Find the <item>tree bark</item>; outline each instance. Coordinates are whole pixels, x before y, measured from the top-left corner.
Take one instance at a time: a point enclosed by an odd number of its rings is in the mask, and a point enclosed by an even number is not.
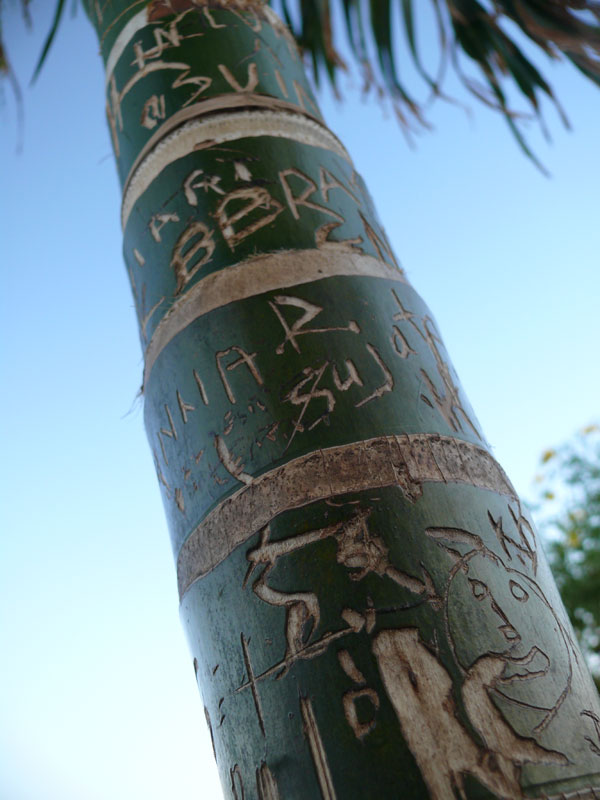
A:
[[[395,260],[368,193],[342,144],[326,127],[305,76],[293,39],[270,9],[251,2],[86,0],[107,68],[107,113],[123,190],[124,256],[132,283],[144,353],[145,420],[171,532],[184,620],[225,795],[234,799],[381,798],[593,797],[600,784],[600,706],[527,513],[492,455],[450,363],[434,320]]]

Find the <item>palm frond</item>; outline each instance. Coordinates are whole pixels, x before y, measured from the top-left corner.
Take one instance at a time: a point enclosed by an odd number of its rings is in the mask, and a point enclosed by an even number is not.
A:
[[[63,13],[66,4],[64,0],[57,0],[53,21],[50,30],[46,39],[32,77],[30,82],[32,83],[36,80],[45,61],[58,29]]]
[[[433,70],[424,65],[418,43],[419,21],[417,11],[423,12],[424,0],[274,0],[310,64],[317,86],[324,72],[336,92],[339,72],[348,69],[336,45],[335,21],[340,13],[352,58],[362,74],[365,90],[375,89],[380,96],[387,95],[401,124],[408,130],[427,125],[424,109],[432,96],[449,99],[443,92],[442,81],[447,65],[451,66],[469,93],[502,114],[522,151],[539,166],[524,136],[523,124],[533,116],[545,129],[541,113],[541,98],[546,97],[556,108],[566,124],[567,120],[549,83],[516,39],[528,40],[551,59],[567,59],[588,79],[600,86],[600,2],[596,0],[431,0],[438,40],[438,62]],[[54,18],[32,77],[32,83],[38,76],[54,40],[66,6],[65,0],[55,0]],[[416,99],[417,86],[413,75],[409,82],[400,74],[398,57],[403,48],[428,93],[426,100]],[[11,76],[0,29],[0,73]],[[515,95],[525,101],[529,113],[517,112],[507,98]],[[28,20],[30,0],[21,0],[22,12]]]
[[[426,102],[415,99],[414,79],[409,90],[398,69],[398,55],[403,47],[419,76],[433,95],[443,97],[442,86],[443,65],[450,63],[466,89],[474,96],[502,113],[521,150],[540,167],[525,139],[523,125],[531,117],[536,118],[545,132],[540,101],[544,97],[556,107],[564,122],[568,124],[551,86],[519,41],[526,39],[549,58],[568,60],[588,79],[600,86],[600,2],[580,0],[430,0],[438,30],[439,46],[439,63],[433,72],[424,65],[419,51],[417,10],[423,12],[423,0],[339,0],[350,51],[363,76],[366,88],[374,86],[390,98],[399,119],[406,124],[426,125],[424,113]],[[311,62],[315,79],[323,69],[335,86],[338,70],[344,66],[337,53],[332,34],[332,11],[327,0],[299,0],[299,30],[291,23],[292,31]],[[515,111],[508,99],[515,96],[525,101],[527,113]],[[323,29],[328,31],[324,47]]]

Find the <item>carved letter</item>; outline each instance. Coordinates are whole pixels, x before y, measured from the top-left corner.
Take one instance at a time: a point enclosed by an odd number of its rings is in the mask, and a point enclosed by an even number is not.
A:
[[[227,395],[231,403],[236,403],[235,397],[227,379],[221,361],[225,356],[234,351],[241,357],[234,362],[227,365],[226,370],[230,371],[236,368],[242,364],[246,364],[253,377],[260,386],[264,383],[254,361],[257,352],[249,354],[241,348],[237,346],[233,346],[224,351],[218,351],[216,354],[217,367]]]
[[[321,194],[325,202],[329,202],[329,191],[332,189],[338,188],[344,191],[355,203],[359,204],[358,198],[345,186],[337,180],[333,174],[321,166],[319,172]]]
[[[345,222],[342,216],[335,212],[308,199],[317,189],[315,182],[305,175],[299,170],[295,168],[290,168],[286,170],[280,171],[279,176],[286,198],[290,210],[295,219],[299,219],[300,215],[297,207],[303,206],[319,211],[333,217],[341,223]],[[292,175],[300,179],[305,185],[301,194],[295,196],[293,193],[288,181],[288,175]]]
[[[144,105],[140,119],[141,125],[149,129],[153,129],[158,123],[158,119],[165,119],[165,99],[163,94],[159,95],[161,96],[153,95],[148,99]]]
[[[392,375],[376,349],[373,345],[367,343],[366,348],[378,365],[383,373],[384,377],[384,382],[373,392],[367,397],[355,404],[355,407],[360,407],[368,402],[381,396],[385,393],[392,391],[394,384],[394,380]]]
[[[157,243],[161,242],[160,232],[163,227],[170,222],[179,222],[179,216],[175,213],[157,213],[151,218],[149,228],[150,226],[150,231],[154,239]]]
[[[206,194],[209,189],[219,194],[224,195],[224,191],[219,185],[221,178],[220,176],[207,176],[197,181],[199,177],[205,174],[203,170],[197,169],[192,172],[186,179],[184,183],[184,191],[187,202],[194,207],[198,205],[197,193],[193,190],[203,188]]]
[[[189,76],[191,68],[184,64],[176,66],[183,67],[185,68],[179,76],[173,81],[172,88],[175,89],[188,84],[198,86],[198,89],[182,104],[182,108],[192,103],[198,96],[209,88],[212,83],[212,79],[205,76]]]
[[[174,270],[177,281],[175,295],[179,294],[200,268],[210,260],[215,249],[213,237],[213,231],[200,221],[195,221],[189,225],[176,241],[171,261],[171,266]],[[206,252],[188,270],[188,265],[201,249]],[[189,244],[197,236],[201,237],[195,243]]]
[[[217,218],[221,232],[231,250],[242,240],[264,226],[274,221],[283,209],[282,205],[270,195],[266,189],[257,187],[239,189],[232,191],[222,200],[217,209]],[[244,228],[235,232],[233,225],[257,210],[269,212],[256,218]],[[240,208],[229,216],[226,210],[231,201],[248,201]]]
[[[355,365],[351,359],[345,359],[344,363],[348,372],[348,378],[342,382],[337,369],[335,365],[332,366],[333,378],[336,388],[341,391],[347,391],[354,382],[359,386],[363,386],[363,382],[359,375]]]
[[[248,78],[246,86],[242,86],[236,79],[228,68],[228,67],[222,64],[217,65],[219,70],[229,85],[237,92],[252,92],[256,87],[258,83],[258,76],[256,64],[252,62],[248,66]]]
[[[400,358],[405,359],[410,355],[416,353],[411,347],[403,334],[396,325],[392,326],[393,334],[390,338],[393,346]]]
[[[169,422],[169,431],[164,428],[160,428],[160,432],[165,435],[176,440],[178,438],[170,410],[166,403],[164,406]]]
[[[197,371],[194,368],[193,375],[197,385],[199,392],[204,404],[208,406],[209,402],[204,385]]]
[[[177,391],[177,398],[183,422],[186,424],[188,420],[187,412],[196,410],[194,406],[184,401],[178,389]]]
[[[170,25],[168,30],[158,27],[153,30],[156,45],[145,52],[139,42],[135,42],[133,46],[136,62],[139,70],[143,70],[146,65],[146,60],[151,60],[159,58],[167,47],[180,47],[181,41],[176,25],[176,21],[173,21]]]
[[[344,693],[342,699],[344,714],[348,723],[352,729],[356,737],[361,741],[375,726],[375,720],[373,719],[365,723],[361,723],[358,719],[355,703],[362,697],[367,697],[377,711],[379,707],[379,698],[375,690],[368,687],[355,690],[350,690]]]
[[[285,340],[275,349],[278,356],[284,352],[285,345],[289,341],[296,352],[300,353],[300,349],[296,340],[298,336],[313,333],[323,333],[331,331],[348,331],[359,334],[360,329],[356,322],[352,320],[344,328],[340,326],[311,329],[302,329],[304,325],[310,322],[323,310],[323,306],[318,306],[300,298],[286,295],[276,295],[273,302],[269,301],[269,304],[277,316],[285,332]],[[290,327],[277,306],[291,306],[303,310],[304,314],[295,321]]]
[[[308,430],[311,430],[327,417],[335,408],[335,399],[332,392],[327,389],[317,389],[317,386],[323,374],[329,363],[326,361],[319,370],[309,367],[303,370],[305,377],[298,382],[286,396],[285,399],[295,405],[301,405],[303,406],[298,419],[294,421],[294,429],[292,434],[288,443],[288,448],[298,431],[302,432],[305,428],[302,424],[302,420],[311,400],[321,397],[326,400],[327,406],[326,410],[315,420],[308,426]],[[307,393],[300,394],[300,390],[313,379],[314,378],[312,385]]]

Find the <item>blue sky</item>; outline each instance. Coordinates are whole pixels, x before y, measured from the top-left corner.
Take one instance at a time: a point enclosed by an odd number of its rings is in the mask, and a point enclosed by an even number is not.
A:
[[[132,301],[121,257],[118,189],[104,113],[102,68],[91,28],[81,12],[64,23],[38,83],[27,86],[50,19],[51,3],[34,5],[35,29],[27,34],[13,4],[4,23],[12,59],[24,93],[25,126],[20,156],[14,100],[5,84],[0,146],[2,185],[0,229],[4,290],[0,299],[2,482],[0,575],[2,652],[0,663],[0,797],[13,800],[162,800],[166,797],[220,797],[191,662],[178,616],[175,575],[159,494],[143,430],[139,390],[142,368]],[[600,228],[598,221],[599,164],[597,140],[600,95],[570,68],[548,66],[547,71],[574,127],[568,134],[549,105],[545,111],[554,142],[550,146],[532,125],[529,141],[553,176],[545,179],[520,153],[501,119],[449,85],[449,91],[471,106],[472,114],[440,102],[430,110],[435,131],[421,135],[411,150],[391,117],[387,119],[375,101],[362,103],[357,87],[347,86],[344,106],[323,96],[324,115],[352,154],[369,187],[399,259],[434,314],[464,386],[494,452],[523,496],[530,496],[539,453],[598,417],[599,270]]]

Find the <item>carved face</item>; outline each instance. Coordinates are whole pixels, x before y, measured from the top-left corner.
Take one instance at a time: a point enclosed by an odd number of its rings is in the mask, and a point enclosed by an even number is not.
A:
[[[463,556],[452,571],[446,592],[446,612],[451,641],[457,660],[464,669],[468,669],[480,657],[487,654],[496,655],[505,662],[501,680],[496,688],[508,697],[517,701],[532,692],[540,699],[540,707],[550,708],[558,702],[570,674],[570,657],[564,630],[538,585],[524,573],[507,566],[499,557],[486,549]]]

